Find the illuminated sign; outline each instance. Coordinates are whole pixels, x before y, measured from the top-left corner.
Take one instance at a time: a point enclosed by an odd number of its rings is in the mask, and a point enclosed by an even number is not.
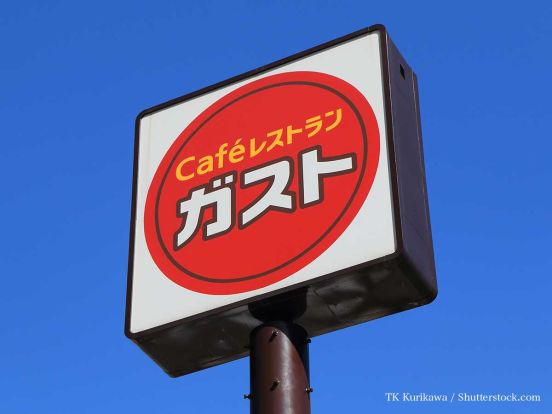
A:
[[[295,316],[311,336],[429,302],[436,293],[419,124],[415,75],[393,46],[382,26],[376,26],[143,112],[137,118],[136,148],[126,333],[172,375],[179,375],[247,355],[247,333],[260,322],[254,310],[269,303],[272,308],[298,302],[302,311]]]

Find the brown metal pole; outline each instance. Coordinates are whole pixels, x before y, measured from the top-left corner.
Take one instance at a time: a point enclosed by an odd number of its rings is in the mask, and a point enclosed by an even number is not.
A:
[[[300,326],[290,322],[277,321],[275,322],[267,322],[253,330],[250,337],[250,354],[251,414],[310,414],[310,395],[312,391],[309,380],[308,349],[308,339],[307,332]]]

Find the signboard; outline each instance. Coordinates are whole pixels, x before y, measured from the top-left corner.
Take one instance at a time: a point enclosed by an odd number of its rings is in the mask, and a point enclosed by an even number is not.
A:
[[[135,165],[125,333],[172,376],[177,376],[245,356],[249,332],[264,319],[288,313],[312,336],[430,302],[436,295],[435,273],[426,195],[415,75],[396,49],[382,26],[375,26],[142,112],[136,122]]]

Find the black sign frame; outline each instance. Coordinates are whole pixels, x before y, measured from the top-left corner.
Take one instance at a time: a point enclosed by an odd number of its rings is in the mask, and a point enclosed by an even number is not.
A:
[[[249,335],[253,329],[276,314],[289,316],[305,328],[311,337],[433,302],[437,294],[436,275],[425,176],[418,95],[417,77],[391,40],[384,25],[374,25],[196,91],[144,110],[136,117],[132,197],[125,324],[125,335],[135,343],[172,377],[176,377],[247,356]],[[143,117],[297,60],[374,32],[379,32],[384,91],[386,128],[390,167],[394,221],[397,248],[395,253],[295,285],[185,318],[137,333],[130,332],[135,234],[140,122]],[[343,309],[336,313],[338,306]]]

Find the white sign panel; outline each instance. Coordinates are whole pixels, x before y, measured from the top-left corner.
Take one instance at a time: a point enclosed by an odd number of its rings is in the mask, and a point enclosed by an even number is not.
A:
[[[382,80],[379,33],[372,33],[140,118],[138,171],[130,332],[135,333],[309,280],[393,253],[395,246]]]

